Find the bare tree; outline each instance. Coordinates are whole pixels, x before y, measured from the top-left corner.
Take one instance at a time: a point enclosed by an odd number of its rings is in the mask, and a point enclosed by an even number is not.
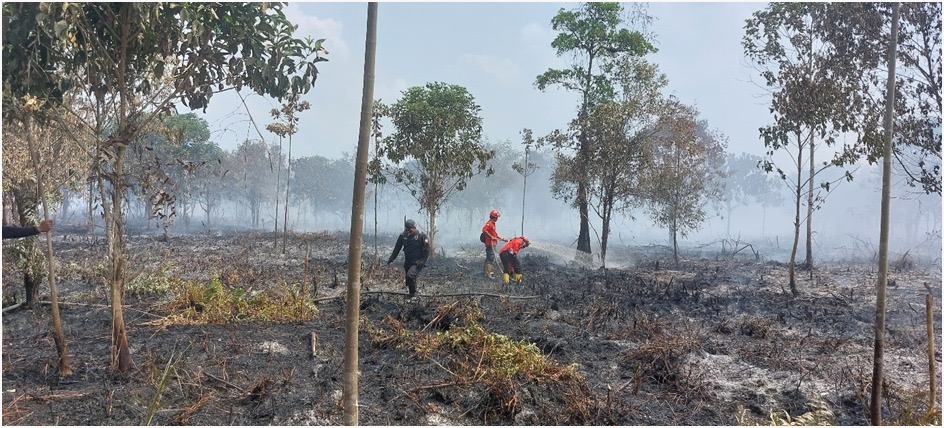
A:
[[[894,2],[890,37],[891,41],[888,48],[888,62],[889,66],[886,92],[885,131],[885,140],[883,158],[883,166],[881,208],[881,218],[878,261],[878,276],[876,282],[876,310],[874,332],[873,372],[871,385],[870,418],[872,425],[882,425],[881,403],[883,378],[883,360],[885,341],[886,294],[888,266],[888,248],[890,213],[891,170],[892,150],[894,133],[895,75],[897,40],[899,24],[899,14],[900,4]]]
[[[374,73],[376,52],[377,14],[378,2],[370,2],[368,6],[368,11],[365,50],[365,61],[363,77],[363,92],[357,154],[355,166],[355,183],[353,195],[348,263],[348,282],[346,304],[346,320],[344,378],[342,396],[344,411],[344,424],[350,426],[358,425],[358,343],[361,255],[366,184],[368,164],[369,141],[371,134],[372,110],[374,87]]]
[[[298,132],[298,114],[310,108],[310,103],[307,101],[299,101],[299,93],[292,93],[287,98],[280,109],[273,109],[271,112],[272,117],[278,121],[267,125],[266,129],[278,135],[280,140],[280,153],[281,151],[281,142],[284,137],[288,136],[288,146],[285,194],[284,215],[281,253],[285,254],[287,235],[288,209],[290,190],[292,163],[291,155],[292,151],[293,135]],[[276,204],[276,235],[278,232],[278,201]],[[279,171],[281,171],[281,160],[279,163]],[[324,41],[319,39],[319,43]],[[278,241],[278,237],[276,236],[276,242]],[[277,184],[279,179],[277,175]]]

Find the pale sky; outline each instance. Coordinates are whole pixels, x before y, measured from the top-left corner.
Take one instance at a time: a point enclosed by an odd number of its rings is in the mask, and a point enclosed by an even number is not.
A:
[[[534,86],[535,77],[550,68],[566,68],[571,58],[557,58],[550,44],[556,34],[549,23],[561,8],[572,9],[579,3],[415,3],[383,2],[379,4],[375,98],[391,104],[400,98],[402,90],[435,81],[465,86],[482,108],[484,135],[492,142],[507,140],[519,144],[521,128],[531,128],[536,138],[565,126],[576,115],[577,95],[552,88],[543,93]],[[659,52],[648,57],[669,79],[667,92],[699,108],[703,118],[729,138],[729,152],[763,154],[764,149],[757,130],[771,121],[763,89],[752,82],[759,82],[757,74],[745,61],[741,44],[745,19],[766,3],[701,3],[649,2],[649,13],[654,19],[651,27]],[[290,20],[299,26],[295,37],[325,38],[329,61],[319,64],[319,75],[314,88],[304,97],[313,107],[300,115],[299,133],[294,136],[293,157],[317,155],[333,158],[356,152],[362,85],[367,4],[358,2],[339,3],[293,2],[284,9]],[[229,151],[246,138],[259,138],[236,94],[224,93],[212,97],[206,116],[216,142]],[[268,111],[278,107],[278,102],[244,90],[252,115],[268,142],[278,141],[263,127],[272,121]]]

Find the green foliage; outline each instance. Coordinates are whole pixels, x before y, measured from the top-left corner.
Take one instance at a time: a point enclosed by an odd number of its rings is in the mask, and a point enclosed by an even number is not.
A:
[[[890,38],[891,4],[855,2],[809,3],[771,3],[747,20],[742,44],[746,55],[758,68],[772,94],[771,107],[775,123],[760,129],[770,156],[777,151],[789,150],[795,162],[808,134],[832,146],[839,135],[855,135],[855,140],[844,144],[840,152],[817,168],[851,165],[863,158],[873,164],[882,156],[884,102],[887,76],[887,45]],[[920,185],[927,193],[941,193],[941,4],[937,2],[903,3],[896,71],[895,131],[897,143],[895,149],[896,163],[903,168],[909,186]],[[767,162],[764,169],[785,174],[771,162]]]
[[[205,119],[199,117],[193,113],[169,116],[164,120],[165,134],[166,138],[165,143],[173,144],[182,147],[200,147],[200,144],[209,142],[210,138],[210,134],[209,127]]]
[[[482,146],[482,119],[479,114],[480,110],[473,97],[464,87],[440,82],[433,82],[421,87],[412,87],[403,92],[403,97],[389,108],[389,115],[397,131],[382,140],[378,153],[392,163],[394,180],[406,188],[428,214],[430,243],[435,249],[435,219],[440,207],[454,194],[463,190],[472,176],[483,173],[490,175],[493,171],[486,165],[495,153]]]
[[[651,164],[659,142],[655,137],[659,130],[657,124],[667,104],[661,92],[668,83],[667,77],[659,71],[657,66],[640,58],[624,57],[614,62],[613,77],[617,91],[614,97],[593,107],[584,121],[582,127],[593,143],[587,147],[587,202],[602,222],[600,233],[601,257],[605,261],[610,225],[615,212],[627,212],[644,201],[645,174],[640,173]],[[557,176],[553,188],[558,197],[566,199],[569,188],[576,186],[577,174],[569,173]],[[574,161],[562,163],[562,171],[571,172],[578,169]]]
[[[316,62],[327,60],[320,56],[322,41],[299,40],[291,36],[296,27],[285,18],[281,3],[22,3],[4,5],[4,103],[29,93],[53,104],[60,102],[65,91],[90,83],[97,90],[131,92],[146,96],[157,90],[165,77],[174,76],[174,96],[193,109],[206,108],[213,93],[225,86],[239,88],[249,86],[261,94],[270,94],[280,98],[290,92],[307,93],[317,76]]]
[[[560,32],[550,45],[555,49],[557,56],[574,55],[574,62],[570,69],[550,69],[536,78],[535,85],[542,91],[548,87],[558,85],[568,90],[579,92],[583,98],[580,110],[583,111],[601,101],[612,98],[614,89],[609,74],[612,69],[612,60],[625,56],[641,56],[658,51],[641,32],[620,27],[626,23],[623,18],[624,9],[623,3],[607,2],[587,2],[572,10],[561,9],[551,22],[553,30]],[[638,17],[645,21],[649,19],[642,10],[637,9]],[[594,66],[598,66],[598,71],[594,71]]]
[[[601,2],[589,2],[569,11],[561,9],[552,20],[552,28],[559,32],[552,44],[558,56],[569,54],[574,58],[569,69],[550,69],[536,77],[535,86],[542,91],[551,86],[558,86],[577,93],[581,96],[577,119],[571,122],[567,132],[555,131],[539,141],[553,146],[557,151],[558,165],[554,174],[556,188],[555,195],[564,195],[565,200],[574,195],[573,203],[580,215],[580,227],[577,250],[586,254],[590,253],[588,190],[590,182],[592,136],[588,128],[587,117],[598,104],[613,100],[615,94],[614,75],[619,64],[633,57],[640,57],[656,50],[642,32],[622,27],[627,24],[637,24],[644,29],[650,20],[643,7],[636,3],[630,5],[635,13],[630,15],[630,19],[624,19],[623,3]],[[571,185],[575,188],[573,192],[567,191]]]
[[[539,381],[546,379],[556,379],[561,377],[578,376],[574,365],[561,365],[550,360],[540,352],[536,345],[527,341],[515,341],[503,335],[489,332],[480,324],[474,323],[463,327],[452,327],[448,331],[436,333],[433,343],[451,348],[454,352],[468,352],[474,356],[474,350],[482,350],[482,366],[478,374],[479,379],[490,385],[499,386],[513,381],[520,373],[525,379]],[[437,348],[429,348],[428,352]]]
[[[412,87],[403,92],[403,97],[390,107],[390,116],[396,129],[394,133],[383,140],[381,152],[389,161],[398,165],[409,160],[392,174],[396,181],[406,186],[425,209],[438,207],[451,193],[464,189],[467,178],[486,169],[486,164],[493,154],[481,146],[482,120],[479,107],[470,93],[463,87],[434,81],[423,87]]]
[[[707,123],[698,119],[698,112],[695,108],[676,102],[660,122],[659,144],[650,167],[644,173],[649,176],[642,180],[648,184],[648,209],[656,224],[666,227],[673,236],[673,246],[676,246],[676,235],[686,236],[688,232],[696,230],[706,218],[705,210],[709,201],[720,198],[723,160],[726,141],[724,136],[707,128]]]
[[[125,170],[135,178],[136,187],[140,188],[139,196],[150,209],[148,213],[149,218],[158,217],[169,223],[172,219],[169,214],[181,208],[185,222],[189,223],[197,206],[202,206],[207,213],[219,204],[221,199],[223,162],[227,155],[216,143],[209,140],[210,133],[207,121],[193,113],[168,116],[160,126],[145,133],[133,142],[129,149],[130,156],[126,161]]]
[[[171,313],[162,322],[169,324],[185,324],[226,323],[244,321],[285,322],[289,321],[310,320],[317,314],[317,309],[310,299],[301,295],[296,286],[286,285],[274,290],[260,291],[246,290],[242,288],[225,286],[216,275],[207,282],[182,282],[175,289],[175,297],[163,307]]]
[[[182,285],[182,281],[170,274],[171,266],[167,263],[162,263],[156,270],[146,270],[142,272],[126,284],[125,290],[129,295],[142,297],[151,296],[161,296]]]

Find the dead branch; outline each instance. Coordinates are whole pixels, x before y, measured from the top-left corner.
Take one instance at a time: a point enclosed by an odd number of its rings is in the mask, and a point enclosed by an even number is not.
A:
[[[459,382],[449,382],[447,383],[438,384],[432,385],[420,386],[412,389],[408,392],[417,392],[423,390],[432,389],[436,389],[444,387],[455,386],[460,386],[463,384]]]
[[[492,297],[504,299],[513,299],[522,300],[539,298],[541,296],[515,296],[502,294],[486,293],[458,293],[434,295],[427,295],[416,293],[416,297],[432,298],[453,297],[475,297],[479,296],[488,297]],[[371,291],[362,293],[360,295],[378,295],[383,294],[390,295],[409,296],[409,294],[405,292],[385,291]],[[326,297],[312,300],[315,302],[320,302],[346,298],[345,294],[340,296]]]
[[[438,310],[436,315],[434,317],[421,331],[426,331],[431,325],[437,324],[454,308],[458,304],[458,300],[442,310]]]
[[[85,303],[73,302],[63,302],[62,301],[58,302],[58,306],[81,306],[92,307],[109,308],[112,306],[104,304]],[[124,310],[125,309],[143,314],[157,318],[159,318],[162,316],[147,312],[142,310],[124,306]],[[49,301],[39,301],[38,304],[47,305],[53,304]],[[6,310],[4,308],[4,313]]]
[[[238,390],[236,391],[244,392],[244,389],[230,382],[209,373],[204,372],[203,374],[208,377],[234,389]]]
[[[5,307],[2,309],[2,313],[6,313],[22,306],[26,303],[24,302],[21,302]]]

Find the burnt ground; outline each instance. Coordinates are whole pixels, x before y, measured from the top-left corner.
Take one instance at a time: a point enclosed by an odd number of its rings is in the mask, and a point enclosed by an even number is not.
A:
[[[789,294],[786,265],[741,254],[734,258],[704,251],[686,253],[680,268],[672,268],[671,254],[662,247],[637,247],[611,251],[610,261],[633,260],[626,269],[586,269],[562,262],[538,245],[523,251],[526,274],[523,285],[510,287],[482,278],[479,244],[470,244],[432,259],[421,279],[419,300],[407,301],[400,266],[384,268],[365,254],[360,333],[359,424],[368,425],[746,425],[784,423],[866,425],[872,366],[875,265],[834,262],[800,274],[798,298]],[[125,312],[134,367],[124,379],[109,369],[111,316],[103,277],[105,241],[59,232],[54,239],[58,266],[61,312],[75,375],[59,380],[48,304],[5,312],[2,318],[3,425],[137,425],[147,422],[157,425],[343,425],[342,391],[347,236],[325,232],[291,236],[285,256],[274,250],[272,234],[245,233],[222,236],[175,236],[163,243],[158,236],[136,235],[129,238],[130,272],[137,276],[128,283]],[[889,293],[885,363],[885,418],[889,423],[920,424],[928,406],[928,365],[925,308],[925,294],[933,295],[936,384],[941,385],[941,261],[901,264]],[[305,282],[318,310],[313,319],[289,322],[238,320],[214,324],[185,323],[172,303],[173,293],[159,287],[169,279],[207,283],[215,276],[228,292],[255,293],[294,289]],[[537,376],[522,360],[510,365],[485,356],[503,337],[533,352],[551,370]],[[476,326],[491,334],[489,341],[434,348],[424,347],[447,332],[475,331]],[[3,262],[3,284],[6,296],[22,290],[11,264]],[[388,257],[392,236],[382,239],[381,258]],[[312,250],[306,279],[305,259],[309,241]],[[493,377],[500,364],[508,377]],[[363,248],[372,252],[372,239]]]

